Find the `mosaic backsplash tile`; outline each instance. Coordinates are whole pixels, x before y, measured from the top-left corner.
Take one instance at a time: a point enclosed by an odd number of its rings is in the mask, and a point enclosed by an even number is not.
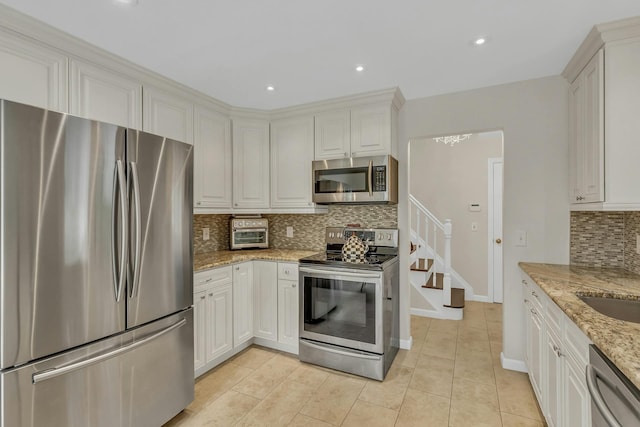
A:
[[[270,248],[279,249],[324,250],[324,234],[326,226],[343,226],[347,224],[357,223],[364,227],[397,228],[397,205],[330,205],[328,214],[268,214],[263,216],[269,220]],[[230,215],[194,215],[194,253],[198,254],[218,250],[229,250],[229,225]],[[202,230],[205,226],[210,228],[210,241],[202,241]],[[290,238],[286,237],[286,228],[289,226],[293,227],[294,237]]]
[[[640,256],[636,252],[636,235],[640,233],[640,212],[571,212],[570,237],[570,259],[572,264],[585,264],[601,267],[619,267],[640,274]]]

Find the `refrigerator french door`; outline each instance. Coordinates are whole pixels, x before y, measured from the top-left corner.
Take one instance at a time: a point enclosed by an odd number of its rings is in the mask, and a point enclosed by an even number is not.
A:
[[[93,420],[91,425],[107,425],[113,407],[133,390],[157,393],[159,400],[150,406],[142,405],[114,425],[146,425],[129,421],[155,410],[148,419],[171,416],[167,408],[188,404],[193,397],[192,373],[179,380],[179,372],[193,371],[193,357],[176,357],[177,346],[168,337],[173,336],[192,353],[192,319],[189,309],[192,303],[192,147],[179,142],[107,124],[0,100],[0,368],[2,375],[0,425],[38,426],[46,420],[67,420],[66,425],[85,425],[82,420]],[[170,387],[191,391],[172,398],[175,403],[162,400],[166,386],[156,385],[158,373],[142,367],[140,359],[154,360],[154,352],[180,362],[161,375],[177,379]],[[94,399],[93,405],[74,405],[73,399]],[[171,315],[180,317],[180,326],[165,323]],[[56,378],[41,379],[45,371],[56,371]],[[144,341],[146,337],[163,332],[163,338]],[[21,414],[16,425],[10,414]],[[32,380],[22,380],[26,371]]]

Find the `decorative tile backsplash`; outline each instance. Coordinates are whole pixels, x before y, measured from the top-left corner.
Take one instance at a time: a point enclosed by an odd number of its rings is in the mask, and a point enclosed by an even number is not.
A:
[[[636,236],[640,231],[640,212],[571,212],[570,235],[570,263],[575,264],[585,264],[601,267],[620,267],[640,274],[640,256],[636,252]]]
[[[364,227],[397,228],[397,205],[330,205],[328,214],[270,214],[262,216],[269,220],[270,247],[276,249],[324,250],[325,240],[324,234],[326,226],[341,226],[356,223]],[[194,253],[198,254],[218,250],[229,250],[229,227],[230,215],[194,215],[193,229],[194,233]],[[210,228],[210,240],[202,241],[202,230],[205,226]],[[286,229],[289,226],[293,227],[293,238],[286,237]]]

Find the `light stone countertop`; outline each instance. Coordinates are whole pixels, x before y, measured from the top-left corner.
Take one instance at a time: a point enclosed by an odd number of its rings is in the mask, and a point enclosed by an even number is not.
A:
[[[640,389],[640,324],[618,320],[602,314],[596,311],[579,299],[577,295],[592,296],[601,296],[635,300],[640,299],[640,275],[622,269],[546,264],[528,263],[520,262],[520,266],[531,278],[626,376]]]
[[[232,250],[216,251],[194,255],[194,272],[202,271],[226,265],[229,265],[246,261],[263,260],[293,262],[297,263],[299,259],[318,253],[320,251],[276,249],[256,249],[246,250]]]

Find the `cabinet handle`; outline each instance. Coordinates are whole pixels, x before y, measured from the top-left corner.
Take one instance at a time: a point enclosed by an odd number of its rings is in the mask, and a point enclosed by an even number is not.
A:
[[[530,309],[530,310],[532,314],[536,315],[536,316],[538,315],[537,311],[533,308]]]
[[[233,205],[237,207],[239,205],[236,203]]]
[[[524,301],[525,304],[528,304],[530,301],[529,300],[525,298]]]
[[[554,344],[553,347],[554,353],[555,353],[557,357],[563,357],[564,355],[561,351],[561,350],[558,346]]]
[[[344,152],[344,157],[348,157],[348,153],[346,152]]]
[[[198,200],[197,205],[201,205],[201,202],[199,201]]]
[[[201,296],[200,299],[203,300],[205,299],[205,296]]]
[[[238,271],[239,269],[239,267],[235,267],[235,270]]]
[[[297,284],[295,283],[293,283],[292,286],[292,288],[296,288]]]
[[[533,291],[531,292],[532,296],[533,296],[538,299],[539,299],[539,297],[535,291]]]
[[[582,196],[577,196],[576,199],[577,200],[579,201],[584,200],[584,197]]]
[[[213,296],[213,292],[212,292],[208,294],[210,295],[208,296]]]
[[[523,279],[521,280],[522,284],[527,285],[528,285],[527,281]]]
[[[209,278],[205,280],[205,283],[208,283],[212,281],[213,279],[214,278]]]
[[[284,273],[287,275],[291,274],[289,273],[291,272],[287,269],[283,271],[285,272]]]

